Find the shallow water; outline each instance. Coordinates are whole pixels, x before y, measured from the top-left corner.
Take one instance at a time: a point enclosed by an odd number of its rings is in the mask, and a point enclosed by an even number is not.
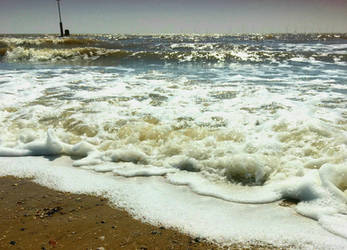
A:
[[[301,35],[284,34],[280,35],[244,35],[234,36],[212,35],[158,35],[154,36],[124,35],[85,35],[63,39],[46,36],[0,36],[0,152],[0,156],[67,155],[74,158],[73,165],[99,173],[130,177],[139,176],[163,176],[170,184],[187,186],[197,194],[240,203],[266,203],[288,198],[300,201],[295,209],[299,214],[315,219],[327,230],[342,237],[347,238],[347,81],[347,40],[344,34],[313,34]]]

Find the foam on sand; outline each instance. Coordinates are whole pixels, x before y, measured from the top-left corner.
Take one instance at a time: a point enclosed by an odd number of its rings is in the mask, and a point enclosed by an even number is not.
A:
[[[70,167],[71,161],[64,157],[52,161],[39,157],[19,157],[15,158],[1,157],[0,162],[0,176],[11,175],[22,177],[31,177],[35,182],[48,187],[63,191],[101,195],[108,198],[116,205],[125,208],[137,218],[141,218],[153,224],[162,224],[169,226],[176,227],[184,232],[216,241],[220,243],[256,241],[262,241],[281,246],[295,246],[295,248],[326,249],[344,249],[347,245],[347,240],[329,232],[323,229],[316,222],[305,217],[296,216],[293,208],[281,207],[276,203],[264,204],[240,204],[228,202],[210,197],[196,195],[183,186],[177,186],[167,183],[163,177],[139,177],[129,178],[95,173],[77,168]],[[342,229],[346,228],[339,219],[344,215],[328,215],[321,218],[320,223],[330,229],[329,225],[334,225],[334,230],[337,228]]]
[[[172,157],[165,167],[152,166],[150,157],[129,145],[128,149],[99,151],[95,146],[83,141],[73,145],[62,142],[55,135],[53,131],[49,129],[46,140],[37,141],[21,144],[15,148],[0,147],[0,156],[6,157],[33,156],[54,156],[67,155],[81,158],[70,164],[76,167],[80,167],[100,173],[112,173],[119,176],[128,177],[139,177],[163,176],[172,185],[187,186],[194,193],[207,197],[211,197],[231,202],[253,204],[261,204],[274,202],[283,199],[296,199],[299,203],[294,209],[300,214],[318,221],[321,225],[329,231],[347,239],[347,222],[345,215],[347,208],[346,184],[347,168],[345,164],[332,164],[320,162],[314,166],[321,165],[319,169],[311,168],[300,171],[295,175],[283,178],[263,179],[271,173],[270,168],[259,159],[250,156],[246,154],[239,154],[227,160],[217,160],[214,164],[221,165],[226,179],[235,180],[237,175],[246,184],[250,181],[251,185],[232,184],[224,181],[210,169],[200,168],[198,161],[180,156]],[[118,164],[111,164],[118,161]]]

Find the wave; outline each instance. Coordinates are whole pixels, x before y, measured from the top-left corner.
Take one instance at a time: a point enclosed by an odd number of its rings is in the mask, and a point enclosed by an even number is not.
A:
[[[244,50],[236,48],[232,50],[198,51],[134,51],[115,49],[110,49],[91,47],[81,47],[66,49],[59,49],[43,48],[43,49],[19,47],[11,47],[7,48],[0,48],[0,57],[7,62],[56,62],[103,63],[106,65],[121,62],[140,62],[173,62],[182,63],[186,62],[217,63],[248,62],[255,63],[267,62],[272,63],[289,61],[296,62],[328,62],[332,63],[337,62],[347,62],[347,54],[317,54],[309,52],[305,53],[281,52],[259,51],[254,51]]]
[[[325,62],[330,63],[347,62],[347,55],[344,42],[335,42],[347,38],[344,34],[299,35],[284,34],[280,35],[257,35],[219,36],[175,35],[142,36],[130,35],[119,36],[111,35],[91,35],[67,38],[49,37],[0,37],[0,60],[10,62],[64,62],[110,65],[122,62],[154,62],[165,63],[169,62],[180,63],[232,63],[236,62],[251,63],[281,63],[285,62],[308,63]],[[320,40],[335,39],[331,44],[316,43]]]
[[[12,48],[5,49],[4,60],[11,62],[58,62],[89,61],[94,61],[102,57],[110,57],[113,59],[120,59],[126,57],[131,53],[125,51],[115,50],[111,50],[96,48],[83,48],[61,49],[47,49],[49,48],[41,49],[28,48],[20,47]]]
[[[19,46],[25,46],[40,45],[44,46],[55,45],[90,45],[95,44],[99,41],[93,39],[83,38],[62,38],[54,37],[42,38],[34,39],[18,38],[8,37],[10,38],[5,38],[1,39],[0,43],[0,47],[1,45],[12,46],[14,45]]]

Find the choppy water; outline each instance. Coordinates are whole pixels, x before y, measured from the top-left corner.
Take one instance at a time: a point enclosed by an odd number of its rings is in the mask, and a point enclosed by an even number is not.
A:
[[[295,66],[295,62],[317,63],[321,62],[343,64],[347,62],[346,49],[347,34],[281,34],[279,35],[240,35],[236,36],[216,35],[149,35],[145,36],[135,35],[93,35],[75,36],[63,39],[43,36],[16,35],[10,36],[0,35],[0,55],[13,62],[56,62],[94,65],[111,66],[138,63],[146,64],[151,63],[174,63],[193,62],[202,64],[213,63],[264,63],[273,65],[292,62]]]
[[[71,155],[76,160],[73,165],[99,172],[111,172],[116,175],[131,176],[163,175],[170,183],[190,186],[196,193],[242,203],[263,203],[285,198],[293,198],[301,201],[295,209],[301,214],[315,219],[331,232],[347,238],[346,227],[335,226],[336,218],[347,226],[347,34],[283,34],[279,35],[243,35],[235,36],[213,35],[158,35],[154,36],[124,35],[96,35],[78,36],[64,39],[42,36],[0,36],[0,114],[1,144],[0,156],[43,155]]]

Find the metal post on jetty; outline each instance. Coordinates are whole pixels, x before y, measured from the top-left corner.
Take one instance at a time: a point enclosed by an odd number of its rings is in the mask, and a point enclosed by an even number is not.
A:
[[[60,0],[57,0],[58,11],[59,15],[59,19],[60,31],[60,36],[62,37],[71,35],[70,34],[70,33],[68,29],[65,30],[65,34],[64,36],[63,27],[61,15],[60,4]]]
[[[63,26],[61,18],[60,2],[60,1],[61,0],[57,0],[58,9],[60,25],[60,33],[61,35],[59,36],[63,37],[64,36],[63,31]]]

